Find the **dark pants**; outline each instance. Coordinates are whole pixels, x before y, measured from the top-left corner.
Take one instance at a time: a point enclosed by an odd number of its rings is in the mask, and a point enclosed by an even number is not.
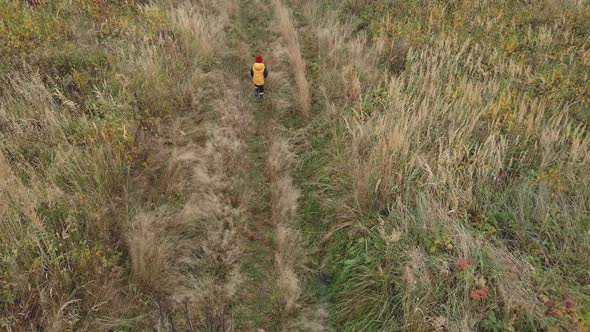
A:
[[[255,89],[257,90],[259,94],[264,94],[264,85],[255,85]]]

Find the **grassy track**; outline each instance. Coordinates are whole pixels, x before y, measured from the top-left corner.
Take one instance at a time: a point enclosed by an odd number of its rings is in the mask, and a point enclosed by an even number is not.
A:
[[[248,2],[242,0],[240,14],[233,24],[237,32],[234,37],[246,45],[251,59],[258,54],[264,55],[270,74],[267,84],[267,94],[264,102],[253,101],[249,105],[254,117],[256,130],[250,141],[249,155],[253,163],[248,180],[253,198],[248,234],[249,239],[242,268],[247,277],[239,303],[234,310],[239,330],[251,330],[255,328],[262,328],[268,331],[293,330],[317,330],[319,325],[301,325],[302,318],[314,310],[305,310],[316,302],[313,289],[313,279],[297,270],[299,252],[314,242],[306,239],[309,234],[303,234],[303,241],[299,242],[299,229],[303,218],[311,221],[312,216],[302,217],[298,211],[291,222],[276,216],[284,204],[296,206],[298,202],[291,200],[298,191],[294,188],[279,189],[279,182],[291,178],[290,174],[274,170],[272,164],[289,158],[289,138],[297,135],[298,127],[285,128],[282,124],[303,123],[301,115],[294,111],[297,103],[295,88],[291,80],[285,76],[291,70],[282,53],[284,40],[275,28],[285,17],[277,17],[277,4],[269,1]],[[307,210],[308,198],[304,196],[300,201]],[[282,31],[289,34],[291,27],[288,23]],[[297,178],[298,186],[304,183],[302,178]],[[284,255],[285,246],[292,249]],[[251,63],[246,63],[244,70],[248,69]],[[281,104],[282,108],[276,108],[274,104]],[[297,310],[293,310],[292,305],[296,305]]]
[[[239,303],[234,309],[234,313],[238,331],[250,331],[260,328],[268,329],[273,323],[271,292],[272,285],[269,281],[272,277],[273,263],[272,259],[273,229],[270,221],[268,183],[265,174],[265,164],[268,142],[268,132],[264,125],[265,121],[264,105],[255,100],[251,99],[247,106],[255,121],[255,131],[248,144],[248,154],[252,164],[249,171],[247,180],[251,199],[246,238],[246,251],[241,268],[245,276],[244,284],[239,293]],[[241,0],[239,15],[232,21],[232,28],[237,32],[232,36],[234,45],[242,44],[248,51],[240,69],[243,74],[244,93],[253,97],[250,91],[249,69],[255,53],[262,48],[264,35],[265,37],[271,13],[261,6]]]

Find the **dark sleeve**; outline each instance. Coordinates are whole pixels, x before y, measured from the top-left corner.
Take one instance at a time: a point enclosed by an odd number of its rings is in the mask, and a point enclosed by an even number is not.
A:
[[[253,69],[252,67],[250,71],[251,77],[255,76],[254,75]]]
[[[268,72],[267,68],[265,68],[264,73],[264,78],[267,78],[268,74]]]

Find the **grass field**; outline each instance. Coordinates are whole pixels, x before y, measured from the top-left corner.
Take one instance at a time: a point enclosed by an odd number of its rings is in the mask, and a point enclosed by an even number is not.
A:
[[[589,248],[589,193],[588,85],[589,65],[588,3],[571,1],[509,2],[498,1],[400,2],[348,1],[343,3],[319,2],[315,8],[301,5],[300,12],[311,23],[321,51],[313,65],[319,68],[314,88],[323,99],[324,113],[310,127],[312,135],[323,138],[315,143],[320,152],[306,152],[311,167],[320,162],[316,190],[325,207],[325,236],[321,239],[326,257],[322,267],[330,278],[331,318],[337,330],[363,331],[432,330],[538,331],[553,330],[587,331],[588,327],[590,262],[584,254]]]
[[[212,55],[223,51],[224,29],[229,21],[230,2],[189,3],[132,1],[4,1],[0,3],[0,58],[2,76],[0,80],[1,198],[0,248],[2,255],[0,286],[0,329],[12,331],[29,330],[141,330],[151,327],[166,329],[174,321],[170,317],[183,315],[189,323],[199,327],[208,311],[213,317],[215,309],[201,308],[202,299],[193,299],[197,287],[183,287],[181,261],[193,255],[185,246],[200,223],[187,224],[179,212],[191,205],[195,194],[182,167],[189,167],[174,158],[185,145],[177,121],[189,116],[192,131],[207,113],[201,100],[211,95],[210,85],[205,84],[216,61]],[[190,217],[207,219],[206,212],[199,211]],[[198,135],[208,135],[215,145],[215,136],[200,129]],[[206,257],[190,266],[206,266]],[[206,155],[213,163],[214,153]],[[237,99],[225,106],[228,110]]]
[[[0,331],[472,331],[590,331],[590,5],[584,0],[505,1],[265,0],[246,1],[106,0],[0,0]],[[256,54],[262,54],[269,69],[266,101],[252,100],[249,68]]]

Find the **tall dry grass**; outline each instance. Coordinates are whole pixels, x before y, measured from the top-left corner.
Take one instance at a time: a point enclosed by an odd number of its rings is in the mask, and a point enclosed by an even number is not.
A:
[[[124,317],[136,307],[121,308],[117,305],[126,298],[121,294],[122,272],[109,260],[111,253],[102,245],[107,239],[95,234],[99,227],[91,224],[93,218],[85,214],[90,202],[78,201],[83,197],[90,197],[106,209],[114,206],[113,197],[120,190],[115,183],[125,177],[123,163],[109,147],[99,146],[82,149],[66,139],[67,131],[73,123],[72,102],[59,98],[43,81],[38,71],[27,68],[24,73],[14,72],[5,77],[2,86],[1,120],[2,126],[2,214],[0,247],[5,259],[2,266],[3,280],[2,285],[8,301],[2,306],[2,323],[10,330],[26,329],[37,324],[52,330],[65,330],[77,327],[84,329],[101,329],[115,321],[94,319],[88,313],[94,310],[94,318],[106,316],[114,310],[119,311],[119,317]],[[83,240],[92,241],[93,248],[76,243]],[[83,230],[93,233],[93,237],[84,239]],[[68,209],[78,204],[78,216]],[[72,284],[82,288],[72,294]],[[14,298],[18,299],[19,305],[14,305]]]
[[[287,141],[280,139],[274,139],[270,147],[267,160],[267,169],[270,186],[271,202],[270,200],[271,218],[275,228],[274,241],[275,239],[274,254],[275,275],[273,291],[273,298],[276,303],[275,305],[284,328],[286,328],[290,322],[289,316],[293,315],[298,307],[300,297],[302,293],[301,277],[298,275],[302,269],[304,261],[303,243],[294,223],[299,193],[295,187],[291,175],[291,168],[293,161],[293,156],[289,149],[289,145]]]
[[[277,24],[282,37],[287,45],[288,57],[295,80],[297,91],[297,99],[299,106],[299,111],[304,115],[308,115],[311,106],[310,87],[306,77],[306,63],[302,56],[296,29],[295,28],[290,14],[288,9],[281,0],[273,0],[273,2]]]
[[[236,10],[235,1],[223,1],[219,3],[206,2],[198,5],[186,2],[177,7],[172,18],[172,24],[174,28],[175,38],[184,54],[188,58],[197,58],[190,61],[202,66],[205,63],[212,60],[212,58],[218,56],[225,43],[225,33],[224,28],[227,26],[230,14],[235,16]]]
[[[573,326],[569,318],[555,321],[550,314],[545,314],[547,298],[571,297],[582,303],[587,302],[588,292],[582,287],[588,280],[581,271],[588,269],[588,262],[580,258],[589,247],[589,241],[581,235],[587,226],[590,139],[585,126],[572,118],[569,105],[556,105],[546,94],[533,98],[514,87],[520,84],[533,84],[536,78],[530,66],[499,54],[477,41],[460,42],[450,33],[433,38],[420,49],[399,48],[400,56],[392,55],[391,48],[404,41],[378,40],[376,44],[370,44],[361,32],[353,37],[351,21],[335,18],[334,14],[311,10],[320,48],[332,50],[320,62],[319,88],[326,92],[327,115],[317,120],[323,124],[309,129],[320,138],[329,127],[333,133],[324,153],[332,155],[328,173],[333,169],[344,176],[341,182],[331,183],[332,200],[343,202],[329,226],[326,268],[337,281],[333,284],[335,318],[338,328],[354,330],[437,330],[468,331],[506,325],[513,313],[511,326],[516,329],[530,330]],[[403,65],[391,66],[390,76],[376,70],[383,59],[403,59]],[[548,32],[530,35],[541,43],[551,43]],[[486,299],[477,299],[477,290],[485,292]],[[500,321],[493,324],[492,313]],[[465,264],[472,257],[473,265]]]
[[[171,7],[154,3],[144,6],[134,4],[122,5],[113,10],[111,19],[99,26],[91,20],[83,23],[87,33],[67,35],[60,46],[27,55],[31,63],[20,67],[14,66],[0,78],[0,156],[1,188],[0,250],[3,258],[0,267],[0,328],[12,331],[42,329],[52,331],[82,331],[155,328],[162,331],[181,326],[190,329],[232,325],[223,314],[237,287],[240,244],[236,242],[242,211],[233,203],[240,194],[233,182],[235,166],[243,153],[244,115],[236,119],[240,111],[232,87],[228,87],[227,103],[212,105],[221,108],[220,117],[195,130],[193,123],[199,123],[206,95],[216,89],[203,83],[217,73],[205,74],[223,49],[228,16],[236,14],[235,1],[186,3]],[[66,31],[78,29],[80,22],[63,3],[53,3],[38,11],[58,10],[55,16],[63,18]],[[177,132],[167,119],[170,114],[178,115],[190,111],[190,125]],[[127,22],[108,38],[101,39],[100,48],[92,42],[114,23]],[[143,26],[145,17],[168,23],[166,31]],[[80,10],[81,16],[99,14]],[[204,139],[203,147],[193,144]],[[195,151],[203,154],[194,159]]]

